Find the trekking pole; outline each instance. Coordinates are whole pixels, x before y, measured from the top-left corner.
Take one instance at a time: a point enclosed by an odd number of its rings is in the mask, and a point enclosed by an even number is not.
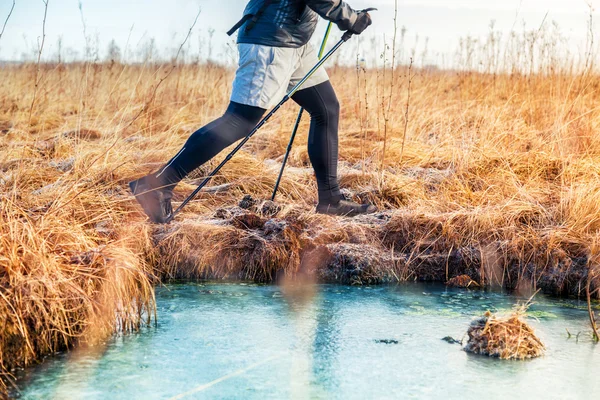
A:
[[[304,108],[300,108],[296,122],[284,157],[279,175],[277,180],[272,194],[271,201],[274,201],[280,184],[283,176],[286,165],[294,143],[296,135],[300,125],[304,110]],[[318,55],[320,61],[323,57],[326,46],[332,27],[333,23],[329,21]]]
[[[353,34],[347,30],[336,45],[319,61],[297,85],[293,87],[290,91],[258,124],[233,150],[202,182],[182,203],[173,213],[165,223],[171,222],[183,209],[186,205],[194,199],[198,194],[210,181],[231,159],[265,124],[284,104],[288,102],[291,98],[314,74],[314,73],[326,63],[332,55],[336,53],[342,45],[352,38]],[[363,12],[372,11],[376,9],[368,9]]]

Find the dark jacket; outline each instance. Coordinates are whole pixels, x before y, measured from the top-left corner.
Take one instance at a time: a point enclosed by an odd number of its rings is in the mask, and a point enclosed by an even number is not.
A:
[[[240,29],[238,35],[238,43],[256,44],[277,47],[283,47],[298,48],[308,43],[316,28],[318,21],[318,16],[335,23],[343,31],[349,30],[355,23],[358,13],[342,0],[275,0],[266,9],[252,29],[246,29],[250,21],[246,22]],[[265,0],[250,0],[243,15],[256,14],[263,4]]]

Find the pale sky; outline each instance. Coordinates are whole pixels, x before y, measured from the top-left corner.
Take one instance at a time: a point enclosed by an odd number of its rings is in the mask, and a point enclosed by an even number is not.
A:
[[[105,55],[110,40],[114,39],[122,50],[127,45],[133,56],[152,38],[161,54],[171,54],[186,34],[199,7],[203,10],[189,45],[190,54],[201,52],[205,58],[208,52],[207,42],[209,29],[214,29],[213,44],[213,58],[221,61],[234,60],[232,41],[224,33],[240,18],[247,0],[82,0],[84,17],[92,46],[100,49],[101,56]],[[407,28],[408,43],[418,35],[420,39],[429,38],[430,53],[449,53],[457,47],[460,38],[466,36],[483,36],[488,32],[490,21],[495,20],[497,29],[507,33],[512,28],[521,29],[524,22],[529,29],[537,29],[548,12],[547,23],[557,21],[564,36],[569,37],[573,46],[584,46],[587,32],[588,6],[584,0],[399,0],[398,24]],[[15,10],[0,41],[0,60],[21,60],[26,55],[32,57],[41,34],[44,6],[42,0],[16,0]],[[49,0],[45,58],[56,57],[58,37],[63,37],[63,57],[75,57],[84,55],[85,44],[82,22],[77,0]],[[374,25],[368,34],[383,38],[384,34],[389,38],[393,33],[393,0],[350,0],[347,2],[357,9],[374,6],[380,8],[379,12],[373,13]],[[0,29],[12,4],[12,0],[0,0]],[[600,6],[600,0],[592,0],[593,4]]]

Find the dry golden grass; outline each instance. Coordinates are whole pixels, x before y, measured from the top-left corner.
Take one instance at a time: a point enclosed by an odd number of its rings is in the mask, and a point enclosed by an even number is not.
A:
[[[487,311],[483,317],[474,321],[471,325],[468,331],[468,341],[465,347],[466,351],[474,353],[507,360],[521,360],[539,357],[544,353],[545,347],[541,340],[536,336],[534,331],[524,320],[527,308],[523,306],[516,309],[511,315],[505,316],[498,316]]]
[[[36,101],[30,118],[35,68],[34,64],[0,68],[0,269],[0,367],[3,372],[32,363],[43,354],[70,347],[90,332],[107,332],[115,327],[115,312],[122,329],[133,329],[152,313],[155,277],[232,277],[270,281],[280,273],[291,275],[303,268],[303,258],[336,263],[342,272],[349,261],[335,252],[355,253],[358,244],[385,254],[362,254],[369,276],[346,276],[349,283],[415,279],[447,279],[466,273],[485,286],[496,281],[514,288],[551,286],[564,293],[581,291],[576,282],[585,281],[587,260],[596,253],[591,244],[598,243],[600,224],[600,113],[597,74],[506,75],[414,70],[406,143],[403,139],[408,78],[405,68],[397,71],[383,159],[385,123],[381,97],[390,83],[376,71],[358,72],[340,67],[329,70],[343,107],[340,136],[341,182],[349,197],[392,210],[384,227],[371,223],[356,223],[312,214],[316,190],[306,150],[308,120],[304,121],[277,199],[283,209],[277,217],[288,222],[284,229],[266,226],[267,216],[214,216],[250,193],[259,200],[268,198],[276,179],[278,163],[285,150],[297,108],[288,104],[211,183],[228,185],[222,193],[203,193],[171,227],[150,227],[125,188],[128,181],[158,168],[178,150],[192,131],[221,114],[228,101],[232,71],[209,65],[177,67],[162,85],[156,86],[170,66],[101,64],[42,65]],[[193,178],[178,187],[175,199],[179,201],[193,188]],[[192,177],[198,179],[219,162],[223,154]],[[460,270],[457,266],[469,253],[475,261]],[[380,277],[383,267],[373,268],[373,261],[388,268],[385,280]]]

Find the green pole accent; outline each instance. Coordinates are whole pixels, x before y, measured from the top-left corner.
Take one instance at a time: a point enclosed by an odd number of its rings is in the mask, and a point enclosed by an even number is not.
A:
[[[327,27],[323,41],[318,55],[319,59],[322,59],[331,31],[333,23],[331,22],[330,21]]]

